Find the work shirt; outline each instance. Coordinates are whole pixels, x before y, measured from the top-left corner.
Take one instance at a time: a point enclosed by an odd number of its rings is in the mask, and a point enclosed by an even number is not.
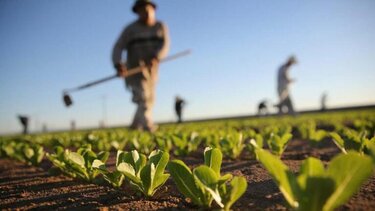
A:
[[[279,68],[278,73],[277,84],[278,82],[277,89],[278,93],[281,100],[285,99],[289,94],[289,84],[291,83],[291,79],[289,77],[289,70],[290,66],[284,65],[283,65]]]
[[[143,61],[147,64],[149,64],[153,58],[160,60],[166,56],[169,49],[169,36],[167,27],[163,23],[158,21],[152,26],[148,26],[141,22],[137,20],[125,28],[116,42],[112,54],[112,60],[114,65],[121,63],[122,59],[122,55],[123,51],[127,51],[127,58],[126,65],[128,69],[136,67],[140,65],[140,61]],[[138,74],[129,77],[128,80],[138,80],[143,78],[142,74]]]

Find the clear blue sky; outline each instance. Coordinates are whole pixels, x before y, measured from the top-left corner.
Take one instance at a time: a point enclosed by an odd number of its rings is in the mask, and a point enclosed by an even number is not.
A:
[[[298,80],[292,87],[291,93],[296,109],[319,108],[319,99],[325,90],[328,94],[328,107],[375,103],[375,0],[337,0],[327,1],[275,0],[259,1],[239,0],[235,1],[193,0],[158,0],[157,18],[168,23],[172,42],[170,54],[189,48],[193,51],[191,55],[161,66],[154,117],[155,121],[175,120],[173,105],[175,94],[180,95],[188,101],[185,112],[186,119],[237,115],[254,113],[258,102],[265,98],[277,102],[276,87],[276,70],[290,54],[295,54],[300,63],[291,70],[291,76]],[[74,119],[78,127],[95,127],[105,115],[109,125],[126,125],[131,121],[135,109],[121,79],[72,94],[75,105],[67,110],[62,103],[62,90],[76,86],[114,73],[110,58],[112,47],[122,29],[136,18],[130,10],[133,0],[66,0],[62,1],[40,0],[0,0],[0,133],[18,132],[22,130],[15,114],[25,114],[31,116],[31,127],[33,131],[41,130],[42,124],[46,124],[49,130],[70,128],[70,121]],[[106,116],[103,108],[106,101]]]

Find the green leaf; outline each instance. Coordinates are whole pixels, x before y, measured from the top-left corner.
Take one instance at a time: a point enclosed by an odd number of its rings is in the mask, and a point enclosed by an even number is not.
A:
[[[218,190],[218,189],[213,190],[212,188],[205,186],[204,185],[204,189],[210,194],[210,197],[206,198],[209,199],[205,202],[207,202],[206,205],[210,207],[211,201],[212,201],[211,197],[213,198],[218,205],[222,208],[224,207],[224,204],[222,203],[222,199],[220,194]]]
[[[262,149],[258,149],[256,152],[259,160],[267,170],[283,194],[288,203],[293,207],[298,207],[297,196],[298,191],[299,193],[299,188],[295,177],[291,171],[282,162],[279,158]]]
[[[209,187],[213,189],[217,186],[218,180],[219,179],[215,171],[207,166],[203,165],[201,165],[193,170],[193,175],[204,185]]]
[[[318,211],[322,210],[323,206],[328,198],[332,193],[334,189],[334,181],[330,178],[326,176],[324,166],[322,162],[318,159],[311,157],[305,160],[304,160],[300,168],[300,172],[298,177],[298,181],[300,189],[300,193],[297,195],[299,204],[298,210],[308,211]]]
[[[67,162],[65,163],[67,172],[72,172],[74,176],[75,175],[86,181],[90,181],[90,177],[87,172],[87,170],[85,166],[85,162],[83,157],[80,154],[73,152],[66,151],[67,155],[66,154]]]
[[[153,193],[159,187],[164,184],[169,177],[169,174],[164,174],[164,172],[169,160],[169,155],[167,152],[157,151],[155,154],[151,153],[150,157],[149,162],[155,165],[155,172],[152,185]]]
[[[372,157],[374,164],[375,162],[375,138],[374,136],[373,141],[372,139],[369,143],[368,142],[366,146],[367,152],[367,154]]]
[[[122,163],[120,163],[118,167],[117,165],[117,170],[122,173],[129,179],[135,183],[141,185],[142,183],[142,182],[136,175],[135,169],[134,168],[131,164],[124,162]]]
[[[305,189],[307,184],[306,180],[310,177],[317,177],[324,176],[325,174],[324,166],[322,162],[318,159],[311,157],[305,160],[304,160],[300,168],[300,172],[298,177],[298,181],[299,185],[302,189]]]
[[[332,138],[334,142],[342,152],[346,154],[347,153],[345,147],[345,143],[343,139],[342,139],[340,135],[335,132],[331,132],[330,135]]]
[[[218,176],[220,176],[220,172],[222,161],[222,154],[220,150],[216,148],[213,149],[209,147],[206,147],[204,151],[204,159],[205,165],[211,168],[217,175]]]
[[[105,169],[106,170],[105,164],[100,160],[96,159],[92,164],[92,168],[95,168],[103,170]]]
[[[36,151],[36,154],[34,162],[35,162],[34,165],[39,164],[43,159],[45,153],[43,147],[39,146],[37,146],[37,148],[33,151]]]
[[[284,134],[280,137],[279,135],[272,133],[271,132],[270,138],[267,143],[273,154],[280,156],[281,156],[285,149],[287,145],[287,144],[292,137],[292,135],[288,133]]]
[[[242,177],[234,177],[230,183],[226,196],[224,196],[223,205],[224,203],[224,209],[226,210],[230,210],[230,208],[245,192],[247,188],[247,184],[248,186],[246,179]]]
[[[23,152],[25,156],[27,159],[31,159],[34,155],[34,150],[33,149],[29,147],[25,147],[23,150]]]
[[[226,175],[222,176],[218,179],[218,184],[219,186],[223,184],[232,179],[233,175],[231,174],[224,174]]]
[[[191,171],[182,160],[173,160],[168,163],[167,167],[179,191],[186,197],[191,199],[193,203],[200,206],[204,204],[202,202],[201,200],[202,194],[200,190],[196,185],[193,175]]]
[[[318,159],[311,157],[305,160],[304,160],[300,168],[300,175],[303,174],[303,175],[312,176],[320,176],[324,174],[324,166],[322,162]]]
[[[168,174],[161,174],[163,175],[159,175],[154,178],[153,187],[153,194],[154,194],[156,190],[164,184],[168,179],[170,175]]]
[[[116,188],[120,188],[123,183],[123,182],[125,178],[124,176],[121,172],[117,171],[113,171],[115,172],[110,172],[106,175],[104,175],[104,179],[105,179],[111,183],[109,184],[111,184]]]
[[[117,151],[116,160],[116,165],[117,167],[120,163],[125,162],[124,158],[125,154],[125,152],[121,150],[119,150]]]
[[[118,171],[110,172],[106,169],[105,165],[101,160],[95,159],[92,165],[93,168],[98,170],[103,176],[104,179],[115,188],[119,188],[122,184],[125,177],[124,177],[122,173]]]
[[[155,175],[161,175],[163,174],[166,167],[168,163],[169,159],[169,154],[165,152],[159,151],[154,151],[154,153],[151,153],[149,160],[149,162],[154,164],[156,168]]]
[[[133,150],[130,152],[125,152],[124,154],[120,154],[121,161],[127,163],[132,166],[138,178],[141,169],[146,165],[147,160],[146,156],[142,154],[140,155],[137,150]]]
[[[316,130],[312,138],[314,142],[315,141],[316,141],[318,142],[322,140],[327,136],[327,132],[323,130]]]
[[[69,160],[83,168],[85,168],[85,161],[83,157],[79,154],[75,152],[69,152],[67,158]]]
[[[221,202],[221,197],[218,192],[218,177],[215,171],[209,167],[205,165],[201,165],[193,170],[193,174],[197,185],[202,191],[204,196],[202,199],[203,204],[209,207],[212,201],[212,197],[222,208],[224,206]]]
[[[105,163],[108,159],[109,157],[109,152],[103,151],[99,153],[98,152],[97,159],[98,159]]]
[[[58,147],[55,147],[55,152],[57,155],[61,155],[64,154],[64,148],[60,146],[56,146]]]
[[[354,152],[350,152],[345,155],[343,154],[336,157],[331,161],[329,165],[327,170],[327,174],[335,181],[336,187],[334,192],[328,200],[325,205],[323,210],[333,210],[342,204],[344,204],[360,187],[362,183],[366,181],[368,177],[372,176],[372,161],[369,157],[361,155]]]
[[[155,173],[155,165],[152,163],[145,166],[145,167],[141,169],[140,176],[142,182],[142,186],[140,187],[143,191],[143,193],[147,196],[151,196],[153,192],[152,187],[152,185]]]
[[[260,134],[256,134],[254,138],[256,143],[259,148],[263,148],[263,138]]]
[[[302,188],[301,193],[298,197],[299,205],[298,210],[305,211],[320,211],[324,208],[323,207],[327,200],[333,192],[335,187],[335,185],[334,181],[330,178],[322,176],[320,177],[314,176],[310,176],[306,179],[304,188]]]

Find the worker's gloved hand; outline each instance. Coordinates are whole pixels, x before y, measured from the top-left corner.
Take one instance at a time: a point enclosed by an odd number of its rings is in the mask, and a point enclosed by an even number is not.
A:
[[[127,69],[124,65],[120,64],[116,64],[115,67],[117,71],[117,75],[120,77],[125,78],[127,74]]]

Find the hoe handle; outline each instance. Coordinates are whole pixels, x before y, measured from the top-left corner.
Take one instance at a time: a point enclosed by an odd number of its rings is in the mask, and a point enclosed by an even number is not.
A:
[[[116,73],[115,75],[113,75],[106,77],[102,79],[97,80],[83,85],[76,88],[75,89],[75,90],[79,90],[87,88],[97,84],[105,82],[113,79],[118,77]]]
[[[88,83],[69,90],[65,90],[64,93],[75,91],[76,91],[90,87],[113,79],[118,78],[118,75],[116,74],[114,75],[108,76],[104,78],[91,82]],[[162,63],[169,61],[174,60],[183,56],[185,56],[191,53],[191,51],[190,50],[187,50],[183,51],[167,57],[159,62]],[[128,70],[126,76],[127,77],[142,72],[142,68],[139,66]]]
[[[167,57],[161,60],[160,63],[162,63],[174,60],[187,55],[191,53],[191,50],[186,50],[181,52],[180,52],[173,55]],[[139,66],[128,70],[127,73],[125,77],[128,77],[135,74],[142,72],[142,68],[143,67]]]

